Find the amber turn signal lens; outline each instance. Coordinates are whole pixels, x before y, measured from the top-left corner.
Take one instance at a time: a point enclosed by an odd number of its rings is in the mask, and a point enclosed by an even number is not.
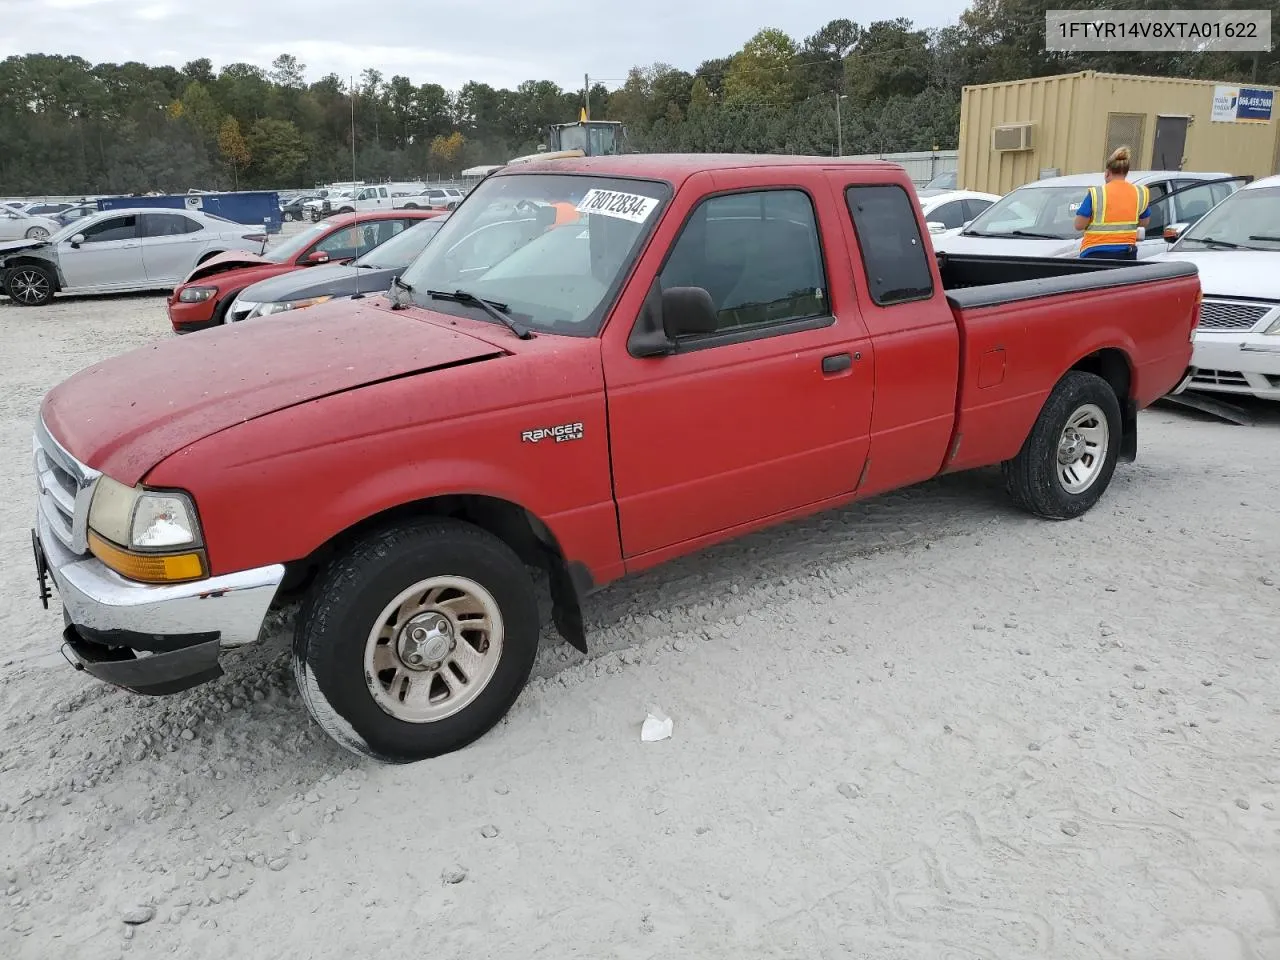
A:
[[[201,579],[207,575],[203,555],[198,552],[170,555],[156,555],[138,554],[124,550],[90,531],[88,538],[90,550],[101,562],[125,578],[146,583],[177,583]]]

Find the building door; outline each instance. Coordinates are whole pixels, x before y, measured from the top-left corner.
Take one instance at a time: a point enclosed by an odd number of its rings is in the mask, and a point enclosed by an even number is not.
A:
[[[1157,116],[1151,170],[1181,170],[1185,147],[1186,135],[1189,118],[1176,116]]]

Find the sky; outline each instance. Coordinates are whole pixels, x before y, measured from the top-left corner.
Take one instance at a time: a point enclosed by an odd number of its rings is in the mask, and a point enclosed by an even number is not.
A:
[[[305,65],[309,82],[333,71],[345,78],[372,66],[388,78],[401,73],[417,84],[434,81],[453,91],[470,80],[508,88],[530,79],[550,79],[569,89],[581,88],[584,73],[612,88],[623,82],[630,67],[661,61],[691,71],[704,59],[731,54],[762,27],[776,27],[801,40],[832,19],[846,17],[860,23],[900,16],[913,20],[918,28],[943,26],[954,21],[967,4],[961,0],[899,0],[889,8],[872,0],[838,3],[815,0],[645,0],[600,0],[592,5],[563,0],[508,0],[498,3],[441,4],[414,0],[121,0],[0,0],[0,57],[30,53],[78,55],[93,63],[134,61],[177,66],[207,56],[217,68],[240,60],[266,68],[279,53],[292,53]]]

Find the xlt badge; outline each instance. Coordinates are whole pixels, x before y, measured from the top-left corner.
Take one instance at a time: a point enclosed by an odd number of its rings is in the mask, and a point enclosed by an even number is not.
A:
[[[583,439],[583,424],[579,422],[565,424],[524,431],[521,436],[522,442],[537,443],[545,439],[552,439],[557,443]]]

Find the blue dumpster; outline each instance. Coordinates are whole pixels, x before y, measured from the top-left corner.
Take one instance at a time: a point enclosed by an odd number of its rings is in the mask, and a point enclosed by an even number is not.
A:
[[[236,222],[265,229],[268,234],[280,233],[282,218],[277,191],[238,191],[238,192],[149,196],[129,196],[102,198],[97,201],[99,210],[106,210],[142,207],[159,207],[198,210]]]

